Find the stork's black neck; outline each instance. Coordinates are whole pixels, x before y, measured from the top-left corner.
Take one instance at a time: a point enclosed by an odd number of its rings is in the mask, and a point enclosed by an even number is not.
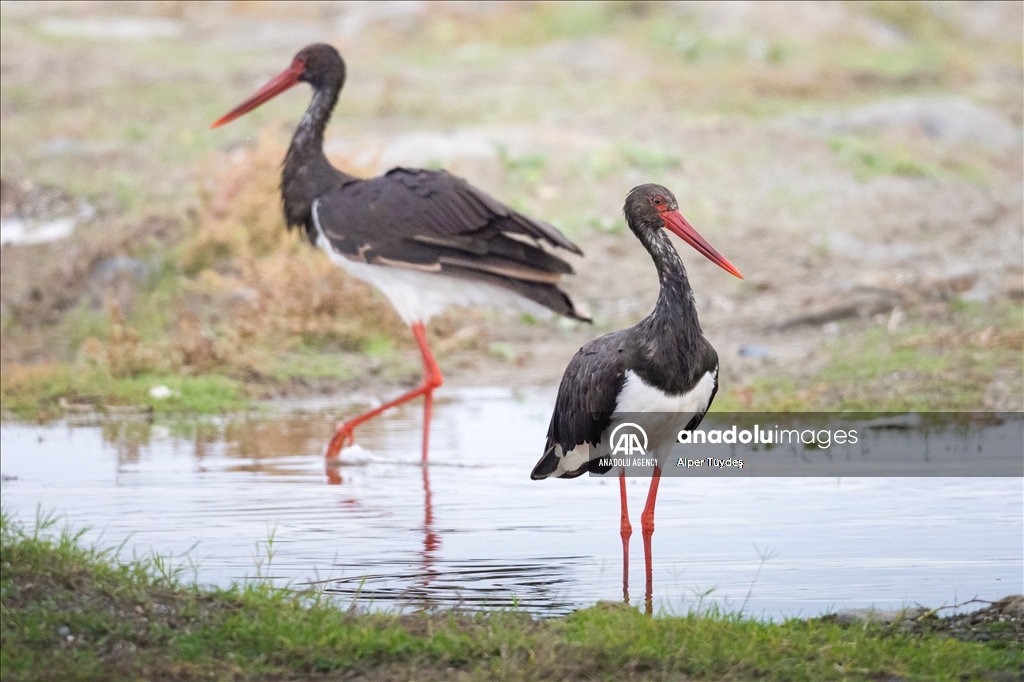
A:
[[[681,339],[690,340],[703,337],[692,291],[684,265],[676,249],[663,229],[639,232],[640,240],[651,255],[658,272],[660,287],[659,297],[652,313],[641,323],[645,328]]]
[[[637,236],[651,255],[657,268],[660,284],[659,296],[653,312],[631,330],[636,351],[632,359],[632,368],[648,383],[674,394],[690,390],[705,372],[717,365],[717,355],[704,337],[700,325],[692,290],[682,260],[664,230],[660,228],[649,230],[636,230]]]
[[[324,132],[340,95],[341,85],[338,83],[314,89],[313,96],[310,103],[293,136],[289,150],[289,157],[294,153],[322,153],[323,137]]]
[[[285,215],[288,226],[305,226],[311,241],[315,241],[314,227],[310,218],[310,209],[314,200],[334,188],[355,179],[331,166],[323,151],[324,132],[338,99],[343,82],[340,78],[337,82],[325,84],[314,88],[313,98],[294,134],[284,162],[281,187]]]

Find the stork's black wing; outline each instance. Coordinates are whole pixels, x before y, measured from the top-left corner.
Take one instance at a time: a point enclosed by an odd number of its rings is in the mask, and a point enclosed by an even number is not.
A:
[[[324,236],[337,253],[356,261],[407,268],[476,280],[510,289],[561,314],[578,319],[587,319],[557,285],[562,275],[572,273],[571,265],[543,249],[542,243],[580,254],[580,249],[552,226],[526,217],[463,180],[444,171],[397,168],[378,178],[348,183],[318,198],[313,211],[314,228]]]
[[[562,478],[573,478],[588,471],[587,461],[568,470],[559,464],[563,457],[579,446],[599,445],[602,435],[609,425],[625,380],[622,343],[626,332],[619,331],[592,341],[579,350],[569,363],[562,378],[547,436],[544,454],[533,470],[531,478],[535,480],[555,475]]]

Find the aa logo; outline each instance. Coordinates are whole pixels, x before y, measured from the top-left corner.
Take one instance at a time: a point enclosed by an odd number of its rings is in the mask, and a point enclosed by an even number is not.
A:
[[[611,432],[610,443],[612,447],[612,455],[623,455],[627,456],[638,455],[645,455],[648,444],[648,438],[646,432],[638,424],[626,422],[619,425]]]

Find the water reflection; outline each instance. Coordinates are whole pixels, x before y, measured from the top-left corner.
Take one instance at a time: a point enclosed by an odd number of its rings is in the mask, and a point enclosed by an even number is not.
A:
[[[149,424],[146,420],[88,421],[52,426],[2,424],[3,474],[19,479],[2,483],[3,502],[24,521],[32,520],[37,504],[66,513],[74,524],[94,527],[88,536],[111,546],[130,536],[126,552],[182,553],[194,545],[201,581],[223,584],[255,573],[254,547],[273,533],[275,554],[268,571],[279,583],[321,582],[328,593],[377,608],[518,607],[541,613],[560,613],[604,599],[618,599],[628,587],[624,572],[642,575],[642,552],[624,562],[616,508],[617,480],[529,481],[529,472],[546,429],[553,391],[515,393],[494,390],[439,394],[433,423],[430,465],[421,462],[421,410],[415,404],[360,427],[361,450],[348,452],[339,466],[325,469],[322,446],[350,405],[308,403],[288,405],[258,416]],[[992,600],[1024,589],[1020,568],[1024,549],[1024,492],[1019,479],[664,479],[661,484],[653,557],[653,608],[682,612],[709,601],[735,611],[751,591],[746,612],[775,616],[820,613],[831,607],[898,607],[915,601],[934,606],[968,595]],[[643,507],[649,480],[627,479],[622,487],[634,511]],[[755,544],[778,552],[763,567]]]
[[[422,467],[424,498],[424,531],[423,552],[424,578],[419,585],[425,590],[436,577],[437,571],[432,567],[436,558],[436,554],[440,547],[440,537],[435,531],[433,524],[433,514],[428,465],[424,463]]]

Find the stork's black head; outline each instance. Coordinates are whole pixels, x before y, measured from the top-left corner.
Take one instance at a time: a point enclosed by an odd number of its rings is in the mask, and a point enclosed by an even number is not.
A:
[[[299,51],[294,57],[292,68],[301,68],[301,74],[297,77],[299,81],[307,82],[317,89],[334,85],[342,86],[346,76],[346,71],[344,62],[337,50],[329,44],[317,43],[308,46]]]
[[[346,74],[345,65],[339,53],[332,46],[325,44],[313,44],[304,48],[293,58],[291,66],[267,83],[248,99],[212,124],[211,128],[217,128],[249,112],[300,82],[307,82],[316,90],[333,89],[333,96],[331,100],[331,108],[344,82]]]
[[[628,194],[624,207],[624,213],[629,227],[645,245],[651,244],[650,238],[656,231],[664,228],[673,232],[710,260],[737,277],[743,278],[739,271],[698,233],[681,214],[678,209],[678,203],[673,193],[663,186],[654,183],[637,186]]]
[[[627,196],[623,211],[629,226],[638,235],[642,232],[652,232],[665,227],[664,216],[668,211],[678,211],[678,203],[673,193],[661,185],[650,183],[634,187]]]

